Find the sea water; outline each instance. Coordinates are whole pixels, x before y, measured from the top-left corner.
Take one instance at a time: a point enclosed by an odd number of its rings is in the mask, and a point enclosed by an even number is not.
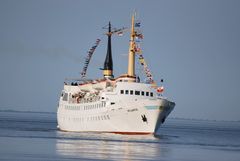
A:
[[[56,113],[27,112],[5,111],[0,111],[0,160],[13,161],[11,160],[22,161],[39,161],[96,160],[124,160],[128,161],[135,160],[152,160],[175,161],[240,161],[240,122],[209,121],[197,120],[175,119],[167,119],[163,126],[159,130],[155,136],[151,135],[125,135],[102,133],[88,133],[62,132],[57,129]]]

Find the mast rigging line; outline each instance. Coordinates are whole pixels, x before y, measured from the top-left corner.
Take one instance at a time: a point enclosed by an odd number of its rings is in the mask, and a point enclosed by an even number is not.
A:
[[[87,71],[88,67],[89,64],[93,54],[98,46],[101,40],[102,39],[98,38],[95,43],[89,50],[87,53],[87,58],[86,56],[84,64],[81,74],[81,78],[85,78],[86,76]],[[105,35],[112,34],[110,35],[117,34],[119,35],[128,29],[125,27],[123,27],[119,29],[114,28],[114,30],[109,33],[110,32],[105,33]],[[105,27],[102,28],[105,29]]]
[[[95,50],[98,46],[101,40],[102,39],[97,38],[99,39],[96,39],[96,41],[94,45],[94,46],[91,47],[87,53],[87,57],[85,58],[85,62],[81,73],[81,77],[84,78],[86,77],[86,74],[88,66],[90,62],[92,56]]]
[[[133,49],[135,54],[133,54],[138,56],[139,63],[143,66],[143,69],[148,81],[148,83],[152,84],[156,84],[153,78],[153,76],[149,68],[148,67],[146,62],[143,56],[142,51],[140,47],[140,39],[143,39],[143,35],[140,29],[139,29],[141,22],[141,21],[137,20],[139,21],[134,22],[134,25],[137,29],[134,30],[134,35],[137,39],[138,40],[133,40]],[[85,61],[81,74],[81,78],[84,79],[85,79],[88,67],[89,64],[93,54],[98,46],[101,40],[101,39],[98,38],[92,47],[91,47],[87,53],[87,58],[86,56]],[[111,35],[116,34],[120,35],[121,34],[127,30],[129,29],[125,27],[123,27],[118,29],[114,28],[113,31],[105,33],[105,35]],[[104,29],[106,29],[105,25],[103,28]]]

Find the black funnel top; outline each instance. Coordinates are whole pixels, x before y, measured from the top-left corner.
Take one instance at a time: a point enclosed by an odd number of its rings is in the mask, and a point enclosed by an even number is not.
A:
[[[107,53],[104,64],[104,70],[113,70],[113,64],[112,57],[111,42],[111,25],[109,21],[109,26],[108,31],[109,29],[108,36],[108,40]]]

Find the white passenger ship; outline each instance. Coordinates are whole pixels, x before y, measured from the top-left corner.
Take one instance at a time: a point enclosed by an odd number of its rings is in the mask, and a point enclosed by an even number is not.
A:
[[[139,23],[135,21],[135,17],[133,14],[132,19],[130,35],[130,42],[128,58],[128,72],[116,78],[113,75],[113,67],[111,47],[111,36],[115,33],[121,33],[125,28],[112,31],[110,22],[107,33],[108,39],[107,55],[104,63],[103,74],[103,78],[92,80],[87,80],[85,77],[87,66],[94,51],[101,39],[97,40],[96,44],[89,52],[82,75],[83,79],[75,80],[75,83],[64,83],[64,87],[59,102],[57,114],[58,128],[64,131],[87,132],[101,132],[125,134],[153,134],[165,120],[174,107],[175,103],[162,96],[163,88],[161,87],[157,87],[155,81],[153,81],[152,76],[147,68],[146,64],[140,51],[136,40],[143,37],[137,28],[139,27]],[[145,69],[148,80],[147,82],[141,82],[135,73],[135,57],[136,55],[140,56],[139,60]]]

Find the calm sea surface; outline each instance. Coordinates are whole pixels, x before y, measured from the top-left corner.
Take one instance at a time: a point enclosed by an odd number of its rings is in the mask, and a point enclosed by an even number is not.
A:
[[[13,112],[0,111],[0,160],[12,161],[13,160],[21,161],[28,160],[46,161],[89,160],[124,160],[128,161],[135,160],[153,160],[176,161],[240,161],[240,122],[205,121],[174,119],[167,119],[165,123],[158,132],[157,136],[148,135],[144,136],[108,134],[81,133],[63,132],[57,130],[56,114],[52,113]]]

